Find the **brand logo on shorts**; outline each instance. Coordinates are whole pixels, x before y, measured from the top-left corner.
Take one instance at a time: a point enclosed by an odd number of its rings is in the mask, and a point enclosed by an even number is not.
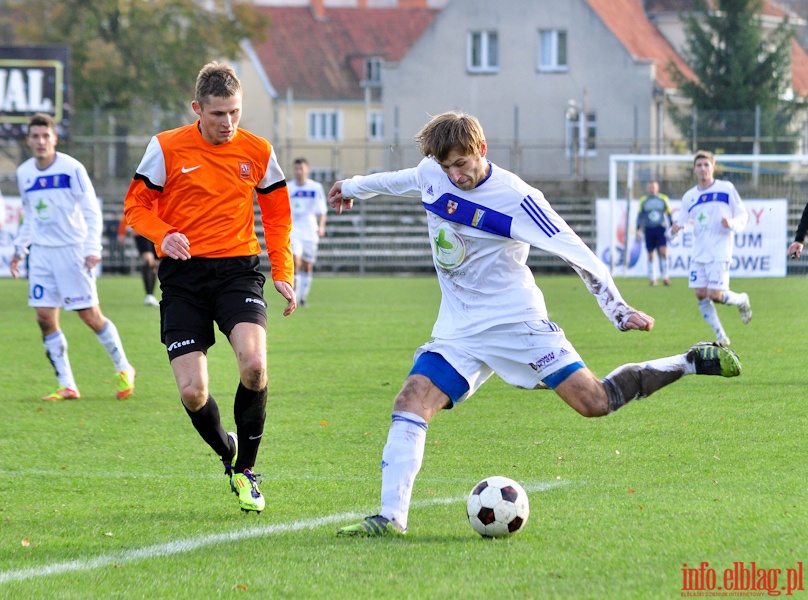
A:
[[[253,303],[258,304],[266,308],[266,304],[262,300],[254,298],[248,298],[250,297],[246,298],[245,297],[245,302],[248,303]]]
[[[555,360],[555,355],[552,351],[539,359],[535,362],[528,363],[532,368],[537,371],[541,369]]]
[[[193,339],[188,339],[180,341],[173,342],[168,346],[167,351],[170,352],[177,349],[181,347],[187,346],[195,343],[195,339],[191,338]]]

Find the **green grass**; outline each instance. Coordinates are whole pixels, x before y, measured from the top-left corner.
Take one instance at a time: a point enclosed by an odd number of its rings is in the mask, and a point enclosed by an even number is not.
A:
[[[719,575],[739,561],[783,572],[808,559],[808,471],[804,300],[808,295],[808,279],[733,280],[733,289],[750,292],[756,317],[744,328],[732,306],[718,310],[745,368],[739,379],[689,377],[602,420],[581,418],[551,392],[515,390],[494,377],[470,401],[437,417],[430,426],[424,464],[415,486],[409,533],[404,539],[337,539],[335,529],[379,509],[379,464],[393,399],[410,368],[413,350],[429,338],[440,297],[435,278],[316,278],[309,307],[284,320],[280,297],[270,292],[268,421],[259,461],[268,508],[261,516],[241,514],[216,458],[194,431],[181,406],[158,330],[158,309],[142,306],[142,287],[137,278],[104,278],[99,283],[103,311],[115,321],[138,376],[135,397],[117,402],[111,363],[91,332],[73,314],[62,314],[81,400],[46,404],[37,399],[56,387],[31,309],[26,306],[26,282],[0,280],[3,359],[0,363],[0,474],[0,597],[17,598],[593,598],[673,598],[682,595],[682,566],[709,562]],[[625,299],[658,319],[653,333],[617,333],[577,277],[539,277],[553,319],[561,325],[591,369],[602,377],[620,364],[678,353],[711,336],[683,279],[668,288],[650,288],[644,280],[618,280]],[[531,513],[526,529],[508,540],[483,540],[464,518],[464,497],[479,479],[496,474],[511,476],[530,489]],[[233,429],[232,397],[237,385],[236,362],[222,337],[209,353],[212,395],[217,398],[227,429]]]

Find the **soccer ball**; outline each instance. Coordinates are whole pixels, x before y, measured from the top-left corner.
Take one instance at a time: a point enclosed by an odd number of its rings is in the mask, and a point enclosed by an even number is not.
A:
[[[468,496],[467,505],[467,514],[471,525],[477,533],[484,537],[493,538],[506,536],[517,532],[526,524],[529,514],[529,503],[527,494],[521,485],[514,480],[501,476],[493,476],[482,480],[476,485]]]

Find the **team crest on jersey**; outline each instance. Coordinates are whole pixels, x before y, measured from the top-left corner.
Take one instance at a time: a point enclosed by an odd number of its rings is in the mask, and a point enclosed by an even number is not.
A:
[[[251,170],[252,162],[239,162],[239,174],[240,178],[245,179],[249,179],[251,176]]]
[[[466,255],[465,243],[463,239],[449,224],[444,222],[438,227],[432,240],[433,249],[436,263],[441,267],[448,269],[453,269],[459,266],[463,261]]]
[[[452,214],[456,211],[458,207],[458,203],[457,202],[452,200],[448,200],[447,205],[447,212],[448,214]]]

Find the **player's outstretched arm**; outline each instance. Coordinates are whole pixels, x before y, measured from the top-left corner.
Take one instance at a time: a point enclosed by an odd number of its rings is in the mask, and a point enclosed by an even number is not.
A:
[[[339,180],[334,183],[329,192],[328,197],[329,204],[339,215],[345,210],[351,210],[353,206],[353,198],[348,198],[343,195],[342,190],[344,180]]]
[[[631,330],[648,331],[652,330],[655,322],[654,318],[641,311],[635,311],[629,315],[627,319],[624,320],[624,330]]]

